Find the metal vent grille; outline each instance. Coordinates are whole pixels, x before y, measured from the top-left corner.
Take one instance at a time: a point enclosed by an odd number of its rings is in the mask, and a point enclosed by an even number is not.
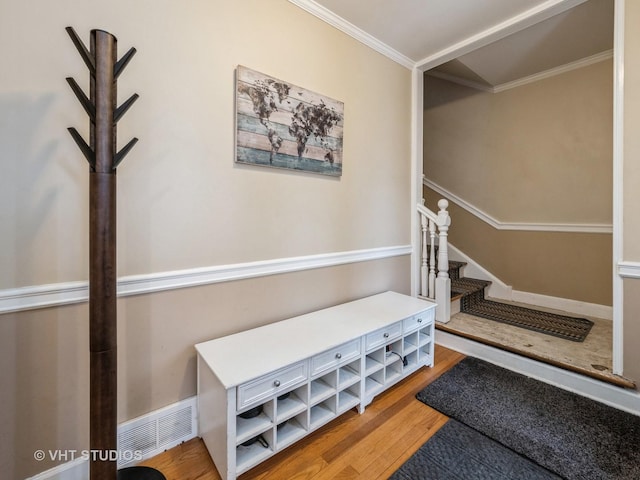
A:
[[[173,413],[162,417],[158,419],[158,446],[162,447],[176,440],[184,437],[190,434],[192,430],[192,418],[194,417],[191,406],[189,406]]]
[[[145,423],[118,433],[118,452],[131,452],[140,451],[143,455],[155,449],[156,449],[156,422],[152,420]]]
[[[118,428],[118,449],[120,453],[118,465],[119,468],[134,464],[141,460],[149,458],[192,438],[197,435],[196,411],[196,397],[191,398],[122,424]]]

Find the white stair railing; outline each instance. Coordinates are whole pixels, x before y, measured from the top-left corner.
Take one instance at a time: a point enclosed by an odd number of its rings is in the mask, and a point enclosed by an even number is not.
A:
[[[439,212],[435,213],[428,209],[422,203],[416,206],[421,219],[422,236],[421,241],[420,295],[433,301],[437,304],[436,311],[436,320],[446,324],[450,319],[450,300],[451,284],[448,272],[449,268],[448,251],[448,230],[451,223],[451,219],[447,210],[448,200],[442,199],[438,202]],[[436,261],[436,243],[438,247],[437,262]]]

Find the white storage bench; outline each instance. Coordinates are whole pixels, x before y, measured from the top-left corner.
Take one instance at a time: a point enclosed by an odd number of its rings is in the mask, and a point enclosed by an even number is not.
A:
[[[198,364],[198,392],[199,432],[222,478],[231,480],[355,406],[362,413],[373,397],[424,365],[433,366],[435,303],[392,292],[380,294],[314,312],[196,345]]]

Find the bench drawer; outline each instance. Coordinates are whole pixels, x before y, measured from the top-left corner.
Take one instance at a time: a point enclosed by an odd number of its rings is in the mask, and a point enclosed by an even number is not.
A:
[[[315,375],[330,369],[350,360],[357,358],[361,352],[361,343],[360,339],[358,339],[344,344],[312,357],[311,362],[311,376]]]
[[[270,397],[307,379],[307,362],[301,362],[293,365],[239,386],[237,388],[237,409],[239,410],[256,402]]]
[[[434,321],[434,317],[435,311],[432,309],[421,313],[408,318],[404,320],[404,332],[410,332],[419,328],[430,325]]]
[[[367,352],[375,348],[382,346],[390,341],[400,337],[402,334],[402,330],[403,326],[402,322],[397,322],[395,323],[371,333],[366,336],[365,348]]]

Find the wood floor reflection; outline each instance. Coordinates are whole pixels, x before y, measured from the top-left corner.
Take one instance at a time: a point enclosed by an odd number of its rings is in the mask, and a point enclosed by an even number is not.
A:
[[[374,480],[385,480],[396,470],[447,421],[447,417],[432,409],[416,399],[415,395],[427,385],[462,359],[464,355],[443,347],[436,345],[435,354],[435,367],[429,368],[423,367],[393,387],[376,397],[363,414],[358,414],[356,409],[351,410],[239,477],[239,480],[337,480],[343,479]],[[142,463],[157,469],[163,473],[167,480],[217,480],[221,479],[201,439],[196,438]]]

